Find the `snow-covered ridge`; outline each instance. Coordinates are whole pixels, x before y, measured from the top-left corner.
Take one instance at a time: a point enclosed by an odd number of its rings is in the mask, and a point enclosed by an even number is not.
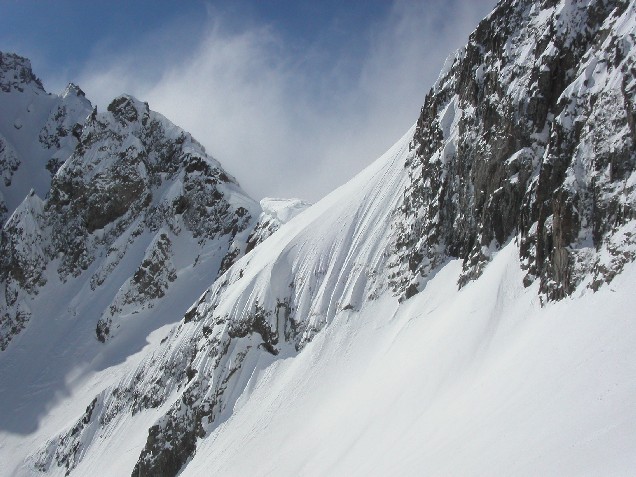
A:
[[[6,236],[1,245],[5,255],[2,269],[5,286],[1,337],[2,349],[24,327],[30,314],[18,311],[28,307],[40,287],[51,281],[56,287],[58,279],[65,283],[70,277],[84,277],[87,294],[98,293],[118,269],[129,268],[139,259],[142,264],[163,257],[162,266],[155,262],[154,267],[167,266],[175,257],[165,255],[169,249],[180,256],[177,237],[186,234],[192,242],[198,242],[200,250],[193,249],[178,259],[184,261],[180,266],[199,264],[201,255],[212,260],[212,277],[237,235],[249,229],[261,210],[256,203],[244,195],[234,180],[223,171],[217,161],[207,155],[200,144],[160,115],[149,110],[148,105],[127,95],[113,100],[105,114],[94,111],[74,133],[77,145],[53,177],[50,190],[41,211],[28,219],[38,224],[39,240],[32,239],[22,222],[25,212],[8,220],[6,227]],[[126,283],[117,284],[118,291],[97,323],[97,335],[102,342],[119,326],[117,317],[146,308],[153,299],[162,298],[170,282],[179,278],[176,269],[164,277],[159,269],[149,275],[144,270],[131,268]],[[145,243],[145,259],[128,256],[128,250],[137,248],[139,243]],[[71,84],[64,97],[84,98],[80,89]],[[137,309],[127,311],[124,305],[134,303]],[[219,249],[213,256],[208,256],[210,246]],[[163,253],[152,255],[160,243]],[[31,242],[37,249],[24,247]]]
[[[260,201],[260,205],[263,211],[260,216],[258,222],[248,238],[246,249],[247,253],[275,232],[283,225],[295,217],[310,206],[310,204],[300,199],[265,198]]]
[[[31,64],[29,60],[14,54],[0,52],[0,146],[0,229],[4,226],[6,220],[32,189],[42,198],[49,192],[51,178],[60,166],[74,150],[81,125],[92,110],[92,105],[77,86],[70,84],[60,96],[46,93],[41,82],[31,70]]]
[[[259,204],[244,194],[237,182],[190,135],[144,104],[127,94],[115,99],[104,113],[92,107],[78,86],[70,84],[61,97],[31,90],[26,86],[0,94],[0,130],[8,140],[3,150],[5,159],[11,151],[19,163],[4,197],[13,200],[26,188],[24,196],[9,213],[0,236],[0,365],[0,399],[11,412],[0,415],[0,431],[19,434],[35,429],[61,393],[65,393],[69,373],[88,375],[125,363],[147,344],[148,336],[158,328],[177,321],[218,274],[223,264],[237,259],[245,251],[247,238],[262,211]],[[23,118],[20,129],[15,127],[15,114]],[[49,389],[44,396],[37,389]]]
[[[278,221],[281,225],[287,222],[311,205],[309,203],[297,198],[292,199],[270,198],[265,198],[260,201],[260,204],[263,210],[263,213],[267,214]]]
[[[135,475],[164,474],[173,475],[196,449],[196,442],[227,416],[247,384],[254,367],[278,358],[293,356],[339,314],[360,312],[386,290],[387,229],[407,182],[404,168],[409,152],[412,129],[386,154],[355,178],[289,222],[226,272],[185,315],[184,320],[140,366],[114,387],[102,391],[91,408],[70,431],[50,441],[42,453],[34,457],[33,465],[43,470],[56,465],[71,469],[78,464],[80,456],[107,445],[99,436],[116,435],[127,427],[129,417],[140,412],[162,413],[137,463]],[[146,437],[137,433],[135,445],[143,444]]]

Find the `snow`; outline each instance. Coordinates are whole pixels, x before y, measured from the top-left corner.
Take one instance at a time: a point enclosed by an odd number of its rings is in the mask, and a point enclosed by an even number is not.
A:
[[[401,304],[386,291],[376,300],[364,299],[369,269],[382,264],[387,216],[404,185],[403,167],[413,129],[393,149],[349,183],[293,219],[232,268],[213,312],[241,316],[250,311],[254,299],[264,303],[295,279],[299,310],[320,330],[298,355],[288,348],[276,359],[267,353],[250,354],[228,396],[219,426],[198,443],[197,452],[181,475],[448,475],[505,475],[622,474],[636,465],[633,449],[636,406],[632,398],[636,390],[636,324],[630,311],[636,306],[636,267],[631,263],[613,283],[596,292],[542,306],[535,286],[523,289],[517,246],[513,240],[497,254],[479,279],[457,291],[461,262],[451,261],[432,278],[421,293]],[[113,385],[144,363],[152,350],[160,349],[165,327],[151,335],[149,347],[121,362],[100,357],[87,369],[67,375],[64,395],[46,406],[38,428],[27,432],[28,438],[5,433],[1,452],[17,475],[30,475],[32,467],[21,462],[48,437],[70,427],[96,393]],[[146,441],[147,431],[166,411],[170,398],[158,408],[124,417],[84,438],[87,455],[74,472],[78,475],[122,475],[130,472]],[[201,324],[187,324],[167,342],[180,347]],[[125,342],[109,353],[122,352],[130,343]],[[208,366],[199,354],[193,366]],[[27,403],[33,404],[34,389],[26,393]],[[72,359],[82,359],[76,349]],[[167,311],[155,309],[159,317]],[[52,475],[64,471],[54,467]]]
[[[286,223],[311,205],[309,203],[297,198],[290,199],[272,198],[264,198],[259,202],[264,213],[269,215],[274,218],[282,224]]]
[[[462,268],[458,261],[446,265],[419,295],[401,305],[385,298],[358,312],[343,312],[295,358],[280,360],[266,368],[254,370],[249,387],[235,407],[231,417],[204,441],[182,475],[317,475],[624,475],[636,465],[635,442],[636,404],[632,398],[636,390],[636,326],[631,311],[635,305],[636,267],[632,265],[610,286],[581,298],[541,307],[534,288],[524,289],[515,245],[511,242],[488,266],[482,278],[459,291],[453,286]]]
[[[434,87],[436,89],[440,88],[442,83],[446,77],[451,71],[453,66],[458,59],[462,54],[460,49],[449,54],[445,60]]]
[[[89,103],[72,84],[61,97],[42,94],[46,101],[41,105],[31,92],[0,94],[0,104],[14,104],[32,114],[41,113],[37,121],[25,122],[21,131],[30,133],[19,141],[13,136],[4,153],[16,144],[17,154],[24,154],[28,146],[36,152],[17,171],[34,177],[17,177],[18,184],[10,189],[15,200],[24,189],[24,195],[7,222],[17,243],[14,249],[44,269],[41,282],[33,293],[15,291],[18,300],[14,308],[28,313],[31,318],[22,332],[16,334],[9,347],[0,354],[0,457],[0,476],[5,472],[32,473],[34,463],[27,456],[73,422],[76,415],[82,414],[100,391],[115,384],[138,366],[149,348],[158,346],[172,324],[181,319],[188,308],[215,279],[231,239],[244,243],[250,230],[249,224],[231,234],[220,233],[204,240],[189,229],[181,215],[166,218],[170,223],[155,230],[144,227],[144,215],[136,217],[109,242],[108,234],[112,232],[112,222],[86,239],[95,259],[86,270],[62,277],[58,272],[61,256],[51,261],[42,250],[51,245],[50,226],[41,216],[48,212],[37,192],[41,189],[48,193],[50,174],[43,166],[50,154],[65,154],[68,159],[62,169],[77,167],[85,180],[100,171],[112,174],[113,164],[122,148],[142,148],[140,141],[132,135],[133,127],[116,122],[110,112],[96,115],[106,133],[91,145],[96,149],[103,147],[102,151],[88,150],[86,156],[63,145],[54,151],[43,148],[38,137],[50,124],[52,129],[83,112]],[[219,167],[218,162],[206,155],[195,140],[160,115],[150,112],[150,118],[160,123],[165,143],[181,141],[187,151],[177,174],[168,175],[152,190],[154,205],[169,204],[182,193],[186,161],[193,156],[210,167]],[[146,257],[164,259],[169,269],[159,267],[158,286],[169,289],[165,297],[139,298],[129,280]],[[234,203],[243,206],[253,222],[260,211],[257,203],[245,195],[236,183],[218,183],[218,191],[227,202],[230,214],[235,210]],[[105,311],[120,308],[107,344],[98,343],[96,336],[96,324],[101,316],[110,317]],[[146,429],[161,415],[145,414],[137,420],[129,419],[134,425]],[[9,307],[13,306],[15,283],[9,283],[0,290]],[[168,243],[169,257],[154,252],[162,235]],[[96,438],[96,428],[88,428],[86,439]],[[47,178],[38,183],[38,166]],[[137,110],[148,106],[131,99]],[[140,164],[139,175],[145,178],[147,170]],[[142,447],[146,437],[140,434],[138,447]],[[129,454],[133,465],[139,452]],[[204,228],[212,218],[202,218]],[[121,134],[121,138],[113,138],[112,131]],[[57,115],[63,105],[64,114]],[[128,306],[132,301],[139,307]]]
[[[43,440],[69,426],[99,391],[116,383],[147,355],[149,344],[158,345],[173,323],[181,318],[187,309],[201,294],[216,275],[222,256],[219,256],[220,241],[211,241],[204,248],[194,239],[184,234],[173,239],[173,261],[177,266],[177,280],[170,285],[169,300],[159,301],[148,307],[140,307],[133,317],[119,317],[127,323],[105,346],[95,340],[95,325],[101,310],[107,308],[125,279],[133,275],[135,267],[141,262],[153,235],[145,234],[126,250],[126,259],[117,267],[108,271],[106,281],[95,291],[91,290],[89,279],[97,265],[79,279],[72,279],[62,287],[54,271],[48,277],[49,286],[44,288],[31,304],[33,315],[49,319],[33,321],[4,352],[0,364],[0,395],[4,410],[0,414],[0,459],[6,467],[21,466],[24,457],[43,444]],[[142,447],[146,438],[146,430],[160,414],[150,414],[130,421],[131,433],[138,432],[138,447]],[[113,469],[113,475],[122,475],[111,464],[115,461],[120,462],[120,455],[109,455],[109,469]],[[139,454],[132,452],[129,456],[134,464]],[[197,253],[201,256],[196,265],[192,264]]]
[[[43,90],[33,87],[27,88],[22,92],[16,90],[0,94],[0,138],[4,138],[21,164],[13,176],[10,187],[0,181],[0,190],[5,199],[10,214],[33,188],[40,197],[45,197],[50,187],[51,174],[45,167],[48,160],[54,157],[67,158],[74,146],[72,135],[60,140],[60,148],[49,148],[40,142],[39,137],[42,131],[48,126],[54,131],[59,124],[69,128],[76,122],[82,122],[91,110],[90,102],[86,98],[71,94],[74,90],[69,86],[61,96],[46,94]],[[53,119],[58,110],[65,113],[58,119]]]

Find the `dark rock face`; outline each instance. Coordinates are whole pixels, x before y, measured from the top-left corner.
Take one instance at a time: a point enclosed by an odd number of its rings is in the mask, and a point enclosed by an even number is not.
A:
[[[115,222],[127,222],[143,210],[145,224],[154,231],[161,223],[177,215],[183,215],[185,224],[195,236],[211,238],[222,233],[237,233],[245,228],[250,219],[248,211],[242,208],[234,209],[227,202],[223,193],[217,186],[225,184],[235,185],[217,164],[205,157],[183,150],[195,141],[183,131],[173,138],[166,133],[163,119],[150,112],[147,104],[141,104],[129,97],[122,97],[113,101],[109,107],[117,121],[124,124],[125,129],[132,129],[129,134],[123,134],[110,128],[97,118],[83,131],[82,139],[78,147],[77,166],[85,166],[83,155],[97,144],[109,143],[109,149],[99,158],[92,160],[102,168],[108,155],[117,158],[106,169],[96,174],[88,181],[83,180],[87,176],[74,169],[76,160],[72,157],[62,174],[58,174],[52,191],[50,204],[63,214],[64,208],[72,204],[85,203],[87,207],[82,207],[82,221],[89,233]],[[183,185],[181,195],[170,203],[152,204],[152,188],[170,179],[180,180]],[[78,177],[83,179],[81,184],[74,182]],[[203,152],[202,146],[195,142],[196,147]],[[103,145],[96,149],[102,155]]]
[[[256,225],[248,237],[247,244],[246,253],[254,249],[258,244],[262,243],[265,239],[273,234],[280,227],[280,223],[274,218],[270,216],[264,216]]]
[[[14,149],[1,135],[0,137],[0,177],[5,186],[10,186],[13,175],[17,170],[20,164],[20,162]]]
[[[621,16],[634,16],[626,2],[597,0],[585,5],[577,2],[523,1],[502,2],[471,36],[468,45],[460,51],[425,99],[412,146],[416,153],[408,166],[411,183],[395,226],[393,290],[407,297],[420,289],[427,276],[449,256],[464,259],[464,272],[459,285],[479,276],[492,253],[517,233],[528,284],[539,278],[542,293],[554,300],[569,294],[595,265],[588,252],[590,246],[598,252],[621,226],[634,218],[633,186],[624,186],[636,167],[634,124],[635,74],[633,49],[635,32],[617,32]],[[624,86],[616,89],[615,80]]]
[[[24,295],[36,295],[39,287],[47,283],[44,272],[50,257],[47,252],[48,237],[46,231],[44,205],[32,187],[38,187],[41,197],[48,192],[46,188],[49,181],[45,166],[52,174],[76,146],[78,139],[73,134],[90,110],[90,103],[76,86],[70,84],[62,96],[50,95],[45,92],[39,79],[33,74],[29,60],[14,54],[0,53],[0,101],[3,114],[14,114],[16,117],[4,117],[16,131],[4,130],[0,136],[0,350],[4,350],[12,337],[23,329],[31,316],[30,305],[23,299]],[[20,179],[16,181],[18,170]]]
[[[22,299],[23,293],[36,294],[38,289],[46,283],[44,272],[48,260],[43,245],[44,237],[39,225],[43,212],[43,203],[33,192],[12,215],[5,228],[0,231],[0,299],[2,300],[0,308],[0,350],[5,350],[12,337],[22,331],[31,317],[30,307]]]
[[[2,184],[6,187],[11,187],[13,176],[20,166],[20,161],[16,152],[9,142],[0,134],[0,179]],[[0,231],[3,228],[8,215],[9,210],[3,196],[2,192],[0,190]]]
[[[196,452],[197,439],[205,437],[207,428],[218,421],[224,410],[233,405],[226,393],[237,385],[237,377],[250,350],[262,348],[272,355],[278,355],[279,330],[270,328],[268,318],[274,313],[257,304],[244,321],[228,323],[222,335],[212,336],[212,330],[209,326],[206,333],[205,324],[197,336],[197,345],[192,339],[190,348],[194,352],[186,369],[187,387],[179,399],[172,405],[170,409],[149,431],[147,441],[133,472],[132,476],[157,475],[177,475],[183,466]],[[206,360],[212,358],[213,364],[201,365],[201,359]],[[224,319],[217,319],[216,326],[223,325]],[[284,314],[278,308],[275,314]],[[198,371],[193,368],[198,361]],[[196,310],[193,318],[197,318]]]
[[[56,444],[61,447],[66,446],[73,436],[75,436],[81,433],[91,421],[92,416],[95,411],[98,400],[96,397],[87,407],[83,416],[74,426],[71,430],[68,437]],[[60,454],[55,456],[55,461],[59,468],[65,468],[65,475],[68,476],[76,465],[80,458],[78,454],[80,450],[79,446],[75,445],[69,453],[65,454]],[[42,473],[46,472],[50,462],[39,462],[35,464],[35,468]]]
[[[160,233],[149,247],[141,263],[132,276],[117,294],[109,307],[96,324],[96,336],[99,341],[104,342],[108,339],[113,328],[113,319],[126,308],[132,308],[137,311],[145,307],[152,306],[153,301],[164,297],[171,283],[177,279],[177,273],[171,258],[173,254],[171,241],[166,233]]]

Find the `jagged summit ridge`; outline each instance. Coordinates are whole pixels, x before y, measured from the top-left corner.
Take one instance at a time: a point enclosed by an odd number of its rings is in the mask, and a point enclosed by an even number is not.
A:
[[[30,60],[14,54],[0,52],[0,108],[3,112],[0,116],[0,206],[0,228],[4,227],[4,223],[32,188],[41,197],[45,197],[49,190],[51,178],[67,157],[71,154],[77,143],[77,138],[82,124],[92,109],[92,105],[77,86],[70,84],[60,96],[46,93],[41,82],[32,72]]]
[[[43,85],[40,79],[36,77],[32,70],[30,59],[11,53],[6,53],[0,52],[0,89],[6,93],[14,91],[24,92],[25,88],[33,88],[39,92],[45,93]]]
[[[76,96],[85,97],[86,96],[83,90],[77,85],[71,82],[67,86],[61,96],[64,97],[72,96]]]
[[[52,272],[65,283],[71,277],[90,276],[90,292],[98,292],[113,271],[128,261],[127,252],[136,241],[146,241],[148,250],[141,266],[153,257],[160,261],[152,267],[167,267],[171,260],[171,242],[184,231],[205,250],[205,242],[222,243],[219,260],[231,246],[236,236],[249,228],[260,210],[257,204],[243,194],[235,180],[224,172],[217,161],[207,155],[202,146],[189,135],[149,108],[146,104],[126,94],[111,101],[106,112],[98,113],[95,107],[83,123],[71,132],[76,142],[74,150],[59,167],[52,179],[48,197],[36,212],[25,206],[22,212],[6,222],[5,238],[0,244],[3,250],[2,277],[6,287],[2,307],[2,349],[25,326],[32,313],[23,311],[38,289],[50,281]],[[103,341],[118,327],[117,317],[134,305],[144,308],[149,300],[163,298],[168,285],[177,279],[176,268],[166,275],[151,267],[138,269],[115,297],[96,325],[98,338]],[[52,138],[65,137],[64,122],[58,122],[57,127],[43,128]],[[80,89],[71,85],[63,97],[86,101]],[[38,240],[28,235],[32,229],[23,227],[24,219],[37,224]],[[197,255],[191,253],[191,264]]]

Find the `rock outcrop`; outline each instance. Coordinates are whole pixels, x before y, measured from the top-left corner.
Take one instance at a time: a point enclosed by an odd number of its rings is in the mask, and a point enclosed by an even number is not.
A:
[[[527,273],[526,284],[540,279],[542,293],[549,299],[559,299],[569,294],[592,273],[597,281],[608,281],[633,254],[612,253],[610,245],[622,226],[635,219],[634,169],[636,165],[634,101],[636,97],[635,32],[626,26],[635,17],[634,2],[599,0],[589,2],[520,0],[503,2],[479,26],[470,37],[468,45],[447,60],[447,66],[425,100],[412,145],[417,154],[407,167],[412,180],[395,227],[394,290],[407,298],[421,289],[430,273],[449,256],[464,259],[464,272],[460,285],[479,276],[492,254],[513,237],[517,237]],[[613,256],[610,267],[599,266],[604,251]],[[633,243],[631,236],[623,239]]]

